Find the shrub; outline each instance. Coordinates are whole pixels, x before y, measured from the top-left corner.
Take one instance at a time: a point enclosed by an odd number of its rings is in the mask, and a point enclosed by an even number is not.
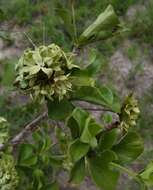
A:
[[[78,185],[83,181],[86,175],[90,176],[99,189],[108,190],[115,190],[121,172],[125,172],[137,182],[142,190],[146,190],[153,185],[152,178],[153,167],[151,162],[144,170],[137,173],[126,168],[126,165],[131,163],[138,158],[143,151],[143,141],[135,127],[139,113],[138,103],[133,94],[126,96],[122,103],[114,92],[108,86],[99,84],[96,75],[101,68],[96,61],[91,61],[90,64],[82,65],[78,58],[81,50],[91,43],[102,40],[102,42],[120,33],[121,27],[120,22],[111,5],[108,6],[104,12],[100,14],[96,20],[78,37],[76,31],[74,8],[74,1],[71,1],[72,11],[73,16],[72,19],[74,35],[72,39],[74,47],[71,53],[67,53],[58,46],[54,44],[47,46],[35,46],[33,50],[26,50],[16,66],[16,84],[21,91],[32,95],[33,101],[37,101],[43,105],[47,110],[22,129],[16,136],[9,140],[9,134],[7,130],[7,123],[5,119],[0,119],[0,130],[2,138],[0,146],[1,154],[0,163],[2,170],[0,173],[0,185],[4,190],[8,189],[43,190],[56,190],[60,188],[58,184],[58,174],[60,170],[66,170],[69,175],[69,182]],[[97,121],[90,110],[97,111],[106,112],[101,121]],[[81,104],[80,101],[91,103],[98,107],[86,107],[86,104]],[[29,141],[21,143],[29,133],[33,135]],[[21,144],[14,159],[13,158],[13,149]],[[117,116],[115,122],[107,112]],[[39,124],[44,119],[43,125]],[[49,130],[54,130],[51,134]]]

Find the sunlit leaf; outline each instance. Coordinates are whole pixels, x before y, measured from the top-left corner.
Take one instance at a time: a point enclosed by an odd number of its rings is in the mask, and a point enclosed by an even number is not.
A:
[[[79,161],[80,159],[86,155],[89,149],[89,145],[82,142],[78,139],[74,141],[71,145],[69,151],[72,161],[75,162]]]
[[[95,145],[96,147],[97,145],[96,135],[100,133],[102,131],[103,127],[95,122],[92,118],[88,117],[86,120],[86,122],[84,128],[84,129],[81,135],[80,140],[85,143],[89,143],[94,149]]]
[[[75,92],[74,96],[73,94],[73,99],[83,100],[86,101],[96,104],[104,106],[107,106],[108,104],[109,98],[110,100],[109,104],[110,103],[112,103],[112,98],[110,94],[109,93],[109,97],[106,97],[109,92],[105,88],[103,92],[99,89],[95,87],[88,86],[84,86],[80,88]]]
[[[99,40],[105,40],[111,37],[117,29],[119,24],[119,21],[117,16],[114,11],[113,7],[110,5],[109,5],[104,12],[100,14],[96,20],[82,33],[79,39],[79,45],[85,45],[92,42]]]

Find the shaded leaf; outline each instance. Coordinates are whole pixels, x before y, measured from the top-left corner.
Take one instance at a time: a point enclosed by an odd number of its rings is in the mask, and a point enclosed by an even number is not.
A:
[[[56,168],[57,167],[61,167],[62,165],[62,161],[63,161],[60,157],[55,155],[56,156],[52,155],[51,155],[49,159],[49,164],[50,162],[51,166]]]
[[[80,184],[83,180],[85,176],[85,172],[86,174],[85,169],[85,161],[83,157],[82,159],[75,164],[71,171],[70,178],[70,182],[74,184]]]
[[[34,147],[30,144],[23,144],[20,146],[19,155],[18,164],[22,166],[26,166],[29,167],[35,165],[37,162],[37,157],[34,153]]]
[[[99,150],[102,151],[109,149],[113,148],[112,147],[115,143],[117,139],[118,135],[118,129],[113,129],[113,130],[106,132],[101,136],[99,144]]]
[[[115,190],[116,188],[117,182],[119,175],[120,174],[116,171],[111,169],[109,165],[110,162],[114,160],[116,160],[116,156],[114,152],[110,151],[106,151],[100,155],[96,156],[93,157],[88,159],[89,165],[90,175],[91,173],[92,178],[95,183],[100,189],[107,190]]]
[[[65,120],[73,110],[74,108],[74,106],[67,100],[64,99],[60,101],[58,100],[51,101],[49,100],[47,101],[48,111],[49,118],[55,120]]]
[[[122,163],[128,163],[134,161],[143,151],[143,142],[141,137],[135,132],[129,132],[124,138],[123,140],[118,143],[118,144],[113,147],[113,151],[115,151],[119,158],[119,161]]]
[[[85,126],[86,120],[89,116],[89,113],[84,110],[81,108],[78,107],[74,109],[72,113],[70,118],[69,119],[73,118],[77,123],[78,124],[79,134],[81,134]]]
[[[73,139],[78,138],[79,138],[80,134],[80,130],[77,122],[73,117],[70,117],[67,121],[66,126],[70,128],[72,138],[75,138]]]
[[[57,182],[52,183],[50,186],[49,184],[46,190],[61,190],[59,188],[59,184],[58,186]]]
[[[45,135],[45,138],[44,136],[42,140],[43,142],[41,149],[41,153],[42,152],[46,151],[50,149],[52,143],[51,138],[49,135]]]
[[[33,184],[34,182],[34,188],[35,186],[37,190],[41,190],[41,189],[43,186],[45,179],[45,177],[43,171],[37,168],[35,170],[34,168],[33,175],[34,179]]]

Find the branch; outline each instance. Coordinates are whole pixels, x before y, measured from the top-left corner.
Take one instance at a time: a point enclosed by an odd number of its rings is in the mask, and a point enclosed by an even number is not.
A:
[[[9,144],[14,147],[19,144],[24,140],[25,140],[26,137],[31,134],[37,129],[38,129],[40,122],[48,117],[48,113],[47,111],[45,112],[36,118],[34,120],[24,127],[22,131],[20,132],[14,137],[13,138],[8,144]],[[118,127],[119,121],[117,121],[113,123],[106,126],[105,125],[105,130],[103,131],[109,131],[113,129]],[[4,149],[5,148],[7,144],[0,144],[0,151]],[[57,125],[60,125],[59,122],[56,122]],[[55,124],[55,121],[52,121],[53,124]]]
[[[15,136],[9,143],[10,145],[15,146],[18,144],[20,144],[26,137],[37,129],[41,121],[45,119],[46,117],[47,119],[48,114],[49,113],[45,112],[43,114],[34,119],[34,120],[24,127],[24,129]],[[6,145],[4,144],[0,144],[0,150],[3,150],[4,149]]]
[[[92,108],[88,107],[90,108],[86,107],[88,108],[84,107],[85,110],[92,111],[101,112],[102,111],[106,112],[110,112],[114,113],[114,111],[110,110],[112,109],[102,108]]]
[[[104,126],[104,130],[101,131],[97,136],[98,140],[100,138],[103,133],[110,131],[114,129],[118,128],[120,122],[118,121],[116,121],[108,125]]]
[[[110,124],[106,126],[105,127],[105,131],[109,131],[113,129],[117,128],[120,123],[119,121],[115,121],[115,122]]]
[[[88,101],[82,100],[72,100],[72,103],[74,103],[74,105],[80,106],[84,109],[88,111],[104,112],[110,112],[115,113],[118,114],[110,108],[104,107],[100,106],[102,105],[96,105],[95,107],[95,104],[87,102]],[[94,108],[93,106],[94,104]]]
[[[38,128],[38,124],[43,120],[46,118],[47,118],[48,114],[49,113],[45,112],[43,114],[39,116],[30,123],[27,125],[26,125],[24,129],[12,139],[10,143],[14,146],[18,144],[30,134]]]

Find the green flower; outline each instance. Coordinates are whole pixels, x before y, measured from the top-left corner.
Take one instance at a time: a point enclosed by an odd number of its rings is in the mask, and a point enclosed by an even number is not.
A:
[[[8,155],[1,153],[0,158],[0,189],[3,190],[15,190],[18,184],[19,178],[18,180],[18,175],[15,168],[14,164],[14,160],[12,156],[10,155]]]
[[[2,117],[0,117],[0,144],[6,143],[8,141],[9,135],[9,131],[8,127],[9,125],[6,119]]]
[[[72,60],[73,54],[67,53],[67,54],[58,46],[54,44],[52,44],[48,46],[43,46],[37,47],[33,50],[27,49],[29,50],[26,50],[16,66],[16,69],[17,75],[15,84],[17,84],[19,88],[25,91],[29,91],[33,99],[37,99],[41,101],[43,101],[46,97],[52,100],[57,97],[60,101],[65,96],[67,96],[69,91],[71,91],[72,86],[70,78],[71,72],[74,67],[78,67],[76,65],[72,64]]]
[[[136,121],[139,115],[140,111],[138,106],[138,102],[137,101],[131,93],[130,95],[126,97],[124,101],[121,109],[120,118],[120,127],[125,130],[127,131],[130,127],[132,127],[136,125]]]

